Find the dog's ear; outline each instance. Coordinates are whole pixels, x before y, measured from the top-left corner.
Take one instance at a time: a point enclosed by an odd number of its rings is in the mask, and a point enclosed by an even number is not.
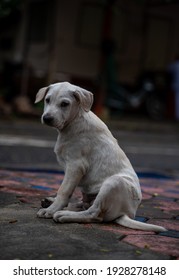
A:
[[[84,111],[89,112],[91,108],[93,103],[93,94],[91,92],[79,87],[77,87],[75,92],[73,93],[75,98],[79,101],[80,104]]]
[[[38,91],[36,96],[35,103],[37,103],[41,101],[45,96],[47,93],[49,89],[49,87],[44,87],[42,88]]]

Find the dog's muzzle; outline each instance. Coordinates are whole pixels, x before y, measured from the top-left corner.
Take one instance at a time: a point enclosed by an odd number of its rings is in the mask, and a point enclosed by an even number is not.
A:
[[[53,123],[54,118],[48,114],[45,114],[42,118],[44,123],[47,125],[52,125]]]

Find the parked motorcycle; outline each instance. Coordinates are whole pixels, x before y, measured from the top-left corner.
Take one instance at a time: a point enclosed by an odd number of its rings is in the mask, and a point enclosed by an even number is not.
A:
[[[165,74],[165,73],[160,72],[147,72],[140,76],[137,82],[135,87],[120,84],[120,85],[111,86],[108,90],[108,95],[106,99],[106,104],[108,108],[109,108],[111,112],[116,111],[116,112],[133,111],[137,111],[141,108],[147,112],[148,116],[155,120],[159,120],[163,119],[165,115],[166,105],[167,80]]]

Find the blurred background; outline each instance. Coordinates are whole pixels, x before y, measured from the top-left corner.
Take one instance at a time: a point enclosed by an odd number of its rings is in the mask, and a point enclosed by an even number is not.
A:
[[[179,168],[179,127],[176,121],[179,116],[179,77],[179,1],[172,0],[12,0],[0,0],[0,159],[1,167],[8,168],[34,168],[59,169],[58,165],[53,152],[57,132],[48,127],[41,125],[40,118],[43,108],[43,102],[34,105],[35,95],[40,88],[55,82],[68,81],[90,90],[94,93],[95,100],[92,110],[105,121],[134,166],[141,171],[144,167],[148,170],[161,170],[172,173]]]
[[[168,119],[173,120],[177,119],[176,108],[176,99],[175,92],[172,86],[174,73],[170,70],[170,66],[177,58],[179,51],[179,1],[175,0],[50,0],[0,0],[0,116],[7,117],[14,115],[33,117],[39,116],[39,108],[33,105],[35,96],[39,88],[54,82],[68,81],[91,90],[95,95],[95,101],[93,109],[99,116],[120,118],[121,115],[135,114],[144,115],[151,119],[158,120]]]
[[[179,159],[179,101],[179,0],[0,0],[0,209],[1,213],[0,228],[0,242],[1,259],[5,257],[14,259],[39,258],[46,259],[64,258],[77,259],[80,254],[86,258],[91,257],[97,260],[101,256],[112,258],[159,259],[160,255],[151,251],[162,252],[161,259],[178,259],[177,240],[179,229],[177,223],[179,219],[178,213]],[[43,102],[34,105],[35,96],[39,89],[53,83],[67,81],[93,91],[95,101],[92,110],[107,123],[108,127],[128,157],[139,177],[144,195],[144,199],[137,215],[143,221],[151,220],[169,229],[166,236],[138,235],[114,229],[110,224],[107,234],[107,226],[103,227],[101,236],[99,227],[85,227],[79,225],[55,227],[52,235],[53,224],[35,220],[35,213],[40,206],[40,198],[54,194],[62,181],[63,175],[53,151],[57,136],[57,130],[41,124],[40,118],[43,108]],[[41,236],[49,238],[41,241]],[[117,244],[118,240],[120,247],[119,251]],[[116,238],[112,236],[116,231]]]

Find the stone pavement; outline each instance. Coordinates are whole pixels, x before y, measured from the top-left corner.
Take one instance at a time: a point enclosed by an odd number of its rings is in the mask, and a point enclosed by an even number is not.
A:
[[[166,227],[169,231],[162,233],[156,234],[152,232],[141,231],[129,229],[112,223],[92,224],[80,224],[76,223],[68,224],[57,224],[51,219],[38,219],[35,214],[40,206],[40,202],[45,196],[54,195],[60,184],[63,179],[63,173],[55,172],[51,172],[40,170],[0,169],[0,255],[0,259],[93,259],[120,259],[124,260],[131,259],[141,260],[150,259],[154,260],[163,259],[179,259],[179,177],[175,176],[167,176],[161,173],[142,172],[138,172],[141,184],[143,196],[143,200],[137,212],[136,219],[144,222],[156,224]],[[74,199],[80,199],[80,194],[78,190],[75,190]]]

